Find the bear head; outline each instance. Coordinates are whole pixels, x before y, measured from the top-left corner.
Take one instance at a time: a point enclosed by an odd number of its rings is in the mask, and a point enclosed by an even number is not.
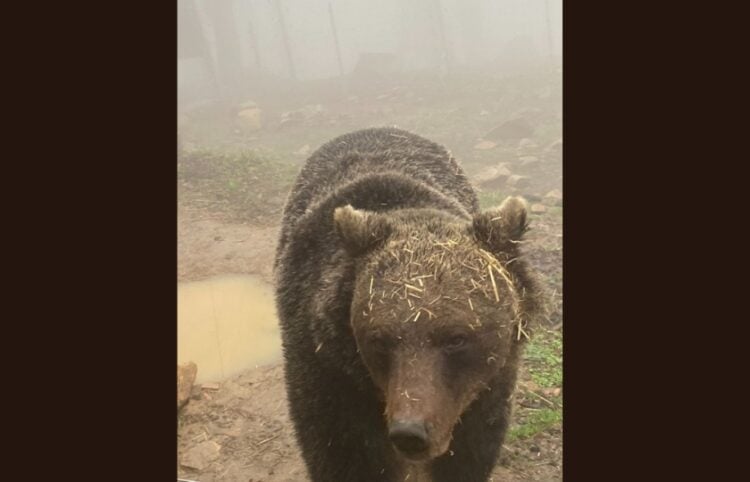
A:
[[[355,262],[355,281],[349,320],[359,353],[384,402],[388,436],[399,454],[411,461],[428,461],[448,451],[454,428],[471,403],[508,373],[515,375],[517,358],[528,331],[528,324],[537,310],[537,288],[520,257],[519,245],[527,228],[527,206],[521,198],[509,197],[497,208],[465,218],[430,209],[409,209],[379,213],[342,206],[334,211],[334,225],[338,239]]]

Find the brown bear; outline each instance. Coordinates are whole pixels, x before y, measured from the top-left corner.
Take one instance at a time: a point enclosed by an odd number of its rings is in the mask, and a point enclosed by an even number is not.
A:
[[[508,424],[520,353],[539,306],[539,288],[518,249],[527,226],[526,203],[517,197],[508,198],[496,209],[480,212],[477,197],[458,163],[442,146],[397,128],[373,128],[347,134],[330,141],[312,154],[302,170],[287,201],[275,263],[277,308],[281,324],[286,384],[291,416],[309,474],[313,482],[427,481],[432,482],[486,482],[496,461]]]

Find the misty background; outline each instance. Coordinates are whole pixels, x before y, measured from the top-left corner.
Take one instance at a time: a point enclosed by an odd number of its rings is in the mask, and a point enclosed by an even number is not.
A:
[[[299,170],[316,148],[342,134],[367,127],[397,126],[444,145],[458,161],[476,189],[481,209],[497,206],[509,195],[522,195],[529,203],[530,227],[522,250],[548,294],[549,312],[529,340],[515,396],[514,416],[499,461],[492,474],[495,481],[562,481],[562,202],[562,0],[178,0],[177,120],[178,249],[178,475],[188,480],[240,482],[299,482],[308,481],[288,417],[281,363],[281,346],[273,296],[273,264],[282,210]]]
[[[179,103],[181,110],[200,100],[239,98],[264,92],[283,92],[294,81],[316,81],[351,75],[359,70],[377,69],[400,75],[429,72],[445,76],[457,70],[482,70],[510,74],[559,63],[561,55],[561,0],[182,0],[178,0],[178,81]]]

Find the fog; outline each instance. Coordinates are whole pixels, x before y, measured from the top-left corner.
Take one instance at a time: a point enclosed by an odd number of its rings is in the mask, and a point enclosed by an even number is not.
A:
[[[457,160],[476,190],[481,209],[496,207],[510,194],[526,198],[530,228],[521,248],[547,294],[548,313],[530,336],[515,396],[514,414],[500,459],[490,480],[562,481],[562,109],[562,0],[178,0],[177,111],[178,253],[178,475],[187,480],[288,482],[308,480],[288,415],[281,358],[282,351],[273,295],[273,263],[283,207],[301,166],[318,147],[340,135],[366,127],[397,126],[444,145]]]
[[[178,0],[178,87],[181,110],[205,99],[237,99],[282,91],[292,82],[316,81],[350,76],[359,69],[373,68],[368,63],[389,63],[388,68],[400,75],[423,73],[442,75],[463,71],[479,71],[509,74],[561,62],[561,0],[341,0]]]

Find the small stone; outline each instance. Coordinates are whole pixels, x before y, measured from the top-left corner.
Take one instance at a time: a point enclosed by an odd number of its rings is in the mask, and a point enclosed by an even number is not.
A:
[[[207,440],[194,446],[185,453],[182,458],[181,463],[183,467],[189,468],[201,471],[208,467],[211,462],[219,457],[221,446],[213,441]]]
[[[485,116],[489,115],[489,111],[486,110],[482,110],[479,112],[479,116]]]
[[[543,390],[543,395],[549,397],[556,397],[560,395],[561,391],[562,390],[558,387],[554,387],[556,388],[547,388]]]
[[[520,175],[511,175],[507,180],[507,185],[511,187],[520,188],[528,187],[530,183],[529,177]]]
[[[496,166],[491,167],[483,171],[474,177],[474,182],[480,187],[486,189],[498,189],[503,186],[511,175],[511,171],[506,167],[505,163],[501,163]]]
[[[177,406],[178,410],[187,402],[190,396],[197,373],[197,365],[191,361],[185,364],[178,365],[177,370],[177,377],[178,381],[177,392]]]
[[[532,204],[530,208],[531,212],[534,214],[541,214],[546,212],[547,210],[546,206],[545,205],[536,203],[538,204]]]
[[[195,385],[194,385],[191,391],[190,398],[190,399],[195,400],[200,400],[202,397],[202,391],[201,386]]]
[[[474,146],[474,149],[483,150],[487,150],[495,148],[498,145],[494,142],[485,140],[480,142]]]
[[[542,197],[539,195],[532,193],[523,193],[522,196],[525,199],[529,202],[533,203],[537,203],[542,201]]]
[[[494,128],[484,136],[486,139],[497,140],[519,139],[531,137],[534,131],[533,127],[525,118],[514,118]]]
[[[261,110],[256,107],[242,110],[238,113],[238,120],[240,127],[248,131],[252,131],[261,129],[262,125],[261,120]]]
[[[212,390],[214,391],[219,390],[220,386],[219,383],[212,382],[202,383],[202,389],[207,390]]]

